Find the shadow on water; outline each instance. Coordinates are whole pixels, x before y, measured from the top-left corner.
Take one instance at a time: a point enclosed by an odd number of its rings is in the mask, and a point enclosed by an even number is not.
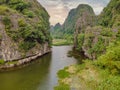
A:
[[[48,54],[39,59],[34,62],[31,62],[31,64],[27,66],[20,69],[19,69],[12,71],[4,72],[0,73],[0,90],[37,90],[37,86],[38,88],[40,84],[44,81],[46,76],[49,72],[49,68],[51,60],[51,54]]]
[[[73,47],[73,49],[69,51],[67,55],[69,56],[67,57],[73,57],[78,61],[78,65],[79,64],[83,63],[84,60],[88,58],[83,54],[85,53],[81,51],[81,52],[77,50],[76,51]]]

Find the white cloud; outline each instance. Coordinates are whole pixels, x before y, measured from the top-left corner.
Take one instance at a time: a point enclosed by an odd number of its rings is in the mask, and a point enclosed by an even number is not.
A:
[[[71,10],[69,9],[75,8],[80,4],[88,4],[93,7],[94,10],[96,14],[99,14],[108,3],[110,0],[38,0],[46,9],[48,12],[51,18],[50,19],[50,23],[53,25],[59,22],[62,24],[67,16],[69,11]]]

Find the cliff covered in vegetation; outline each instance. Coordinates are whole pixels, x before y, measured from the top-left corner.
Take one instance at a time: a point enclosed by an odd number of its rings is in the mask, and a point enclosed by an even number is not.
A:
[[[111,0],[109,4],[107,5],[99,16],[97,16],[94,22],[96,23],[92,26],[85,24],[81,23],[77,23],[77,25],[75,25],[79,27],[83,26],[86,28],[78,28],[76,26],[75,35],[75,42],[74,46],[76,50],[80,51],[84,51],[85,55],[92,60],[85,60],[84,59],[83,64],[78,65],[74,65],[64,68],[64,70],[60,70],[58,73],[59,81],[59,85],[55,87],[55,90],[61,90],[59,89],[68,90],[74,89],[77,90],[119,90],[120,86],[119,83],[120,85],[120,0]],[[88,18],[84,18],[78,22],[82,22],[83,19],[87,24],[88,19],[87,21],[84,20]]]
[[[1,64],[5,64],[5,63],[17,60],[21,60],[30,57],[31,57],[32,60],[32,56],[37,56],[37,57],[49,52],[50,52],[50,47],[51,41],[50,32],[48,31],[50,27],[49,24],[49,16],[45,9],[36,1],[38,0],[1,0],[0,3],[0,62]]]
[[[75,32],[76,28],[78,29],[82,28],[83,29],[88,25],[92,26],[96,23],[94,22],[96,18],[96,17],[94,12],[91,6],[84,4],[79,5],[77,8],[71,10],[68,15],[64,23],[62,24],[64,25],[56,24],[53,28],[51,32],[53,37],[53,38],[58,39],[64,39],[68,41],[70,41],[70,43],[73,42],[74,38],[76,38],[77,38],[77,34],[79,32],[80,32],[79,30]],[[75,33],[77,33],[75,34],[76,36],[74,37],[74,33]],[[79,26],[80,24],[81,26],[81,27]],[[81,31],[82,33],[83,31],[83,30]]]
[[[112,42],[119,38],[120,20],[120,11],[119,13],[120,6],[119,8],[120,2],[117,0],[111,0],[111,1],[106,8],[104,8],[103,12],[98,16],[96,16],[96,19],[90,21],[88,17],[84,18],[86,14],[85,13],[84,17],[80,17],[83,19],[78,21],[76,25],[75,35],[74,33],[75,39],[74,38],[75,43],[74,46],[77,50],[82,51],[84,51],[86,56],[87,56],[91,59],[95,59],[102,54],[106,52],[106,47]],[[86,25],[83,26],[85,27],[81,27],[81,25],[88,22],[89,20],[91,25],[94,21],[95,24],[92,26],[86,24]],[[86,21],[84,20],[87,19]],[[82,20],[84,21],[83,23]],[[82,23],[78,23],[80,22],[81,22]]]

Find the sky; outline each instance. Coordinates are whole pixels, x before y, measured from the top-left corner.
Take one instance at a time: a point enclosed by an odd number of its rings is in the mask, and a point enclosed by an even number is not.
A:
[[[94,11],[96,15],[100,14],[104,7],[108,4],[110,0],[38,0],[43,7],[47,10],[50,16],[50,21],[51,25],[56,25],[54,24],[59,23],[63,24],[63,23],[67,17],[70,10],[77,7],[79,4],[88,4],[93,7]]]

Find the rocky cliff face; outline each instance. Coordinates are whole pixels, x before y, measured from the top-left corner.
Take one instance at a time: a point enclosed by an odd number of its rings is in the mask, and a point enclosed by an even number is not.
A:
[[[71,10],[68,16],[63,25],[63,29],[65,32],[69,32],[69,33],[73,34],[76,28],[76,21],[77,23],[81,23],[79,22],[80,20],[81,19],[85,19],[86,17],[84,16],[89,16],[90,18],[88,19],[92,18],[91,19],[95,16],[93,9],[92,10],[91,6],[85,4],[81,4],[75,9]],[[82,20],[83,22],[84,25],[85,23],[84,22],[86,21]],[[90,22],[89,24],[91,24]],[[84,18],[81,18],[82,17]]]
[[[90,12],[83,11],[82,17],[81,15],[80,17],[76,23],[76,27],[74,28],[76,28],[74,36],[75,37],[74,40],[75,43],[74,44],[75,49],[79,50],[80,51],[84,51],[85,55],[89,57],[91,59],[95,59],[106,51],[106,47],[112,42],[118,39],[119,41],[119,34],[120,28],[119,21],[120,13],[118,9],[120,9],[120,4],[118,0],[114,1],[116,0],[111,0],[111,1],[108,5],[99,16],[95,16],[95,15],[90,13]]]
[[[5,62],[17,60],[22,60],[26,58],[31,57],[29,60],[33,59],[32,58],[32,56],[37,57],[49,52],[50,52],[50,42],[51,44],[50,36],[50,32],[48,31],[50,26],[49,25],[49,16],[45,9],[35,0],[2,0],[4,1],[0,1],[0,59],[5,61]]]
[[[77,38],[79,33],[84,33],[86,28],[87,28],[87,26],[93,27],[95,25],[95,21],[96,17],[93,10],[90,6],[86,5],[79,5],[78,9],[79,8],[78,14],[79,12],[80,14],[78,17],[77,15],[78,19],[77,19],[75,24],[74,27],[75,25],[74,36],[74,47],[77,48],[78,43]]]
[[[62,28],[62,25],[59,23],[58,22],[55,26],[51,26],[51,27],[50,31],[53,38],[61,38],[61,37],[62,33],[61,35],[62,31],[61,32]]]
[[[76,8],[71,10],[68,15],[64,23],[59,27],[54,29],[54,31],[53,35],[56,35],[57,33],[57,37],[65,39],[67,38],[74,37],[74,32],[76,29],[76,27],[79,28],[81,27],[79,27],[80,23],[82,27],[80,28],[83,28],[84,28],[85,24],[93,25],[94,21],[95,17],[94,19],[95,15],[93,9],[92,10],[91,6],[85,4],[81,4]],[[88,21],[89,22],[86,21],[87,19]],[[77,25],[78,23],[79,25]]]

